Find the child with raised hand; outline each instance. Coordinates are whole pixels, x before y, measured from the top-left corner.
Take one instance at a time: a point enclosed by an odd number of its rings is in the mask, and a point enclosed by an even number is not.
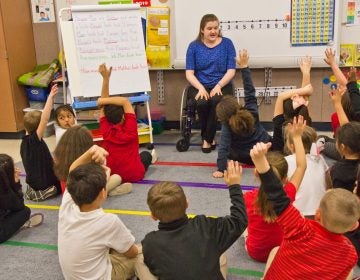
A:
[[[77,125],[75,126],[69,127],[60,140],[54,151],[54,156],[55,160],[54,169],[56,175],[59,179],[61,184],[62,192],[64,192],[66,188],[66,181],[69,173],[69,169],[71,165],[74,161],[93,146],[93,140],[89,130],[85,127]],[[121,185],[121,177],[115,174],[109,177],[109,179],[106,185],[108,194],[109,196],[113,196],[125,194],[131,192],[132,189],[132,185],[127,183]]]
[[[302,215],[309,217],[313,217],[318,206],[327,188],[326,177],[326,173],[329,168],[324,158],[318,153],[316,144],[317,138],[317,132],[311,127],[305,125],[301,138],[305,151],[307,168],[305,172],[304,177],[296,193],[296,197],[293,205],[300,211]],[[285,157],[288,165],[288,172],[289,176],[293,173],[296,168],[296,164],[295,145],[292,134],[287,132],[285,128],[286,142],[287,149],[291,154]]]
[[[231,200],[230,215],[224,217],[210,218],[203,215],[198,215],[193,218],[189,219],[186,214],[188,203],[183,190],[180,186],[172,182],[162,182],[155,185],[149,190],[147,200],[151,213],[152,218],[159,221],[159,230],[148,233],[142,241],[142,248],[145,266],[140,260],[136,269],[137,276],[141,279],[147,279],[166,279],[178,280],[189,279],[226,279],[227,267],[224,252],[233,244],[246,228],[247,220],[244,202],[240,184],[242,173],[242,169],[238,162],[229,161],[227,170],[224,174],[224,181],[228,185]]]
[[[107,68],[105,64],[99,65],[99,72],[103,78],[101,96],[98,100],[97,103],[100,108],[100,129],[103,136],[103,146],[109,153],[107,160],[107,165],[111,170],[112,174],[116,174],[120,176],[123,182],[136,182],[144,178],[145,173],[153,160],[152,156],[148,151],[144,151],[139,154],[139,142],[138,137],[136,116],[132,105],[127,97],[109,97],[109,84],[112,68]]]
[[[101,206],[106,201],[107,195],[106,184],[110,171],[104,164],[108,153],[100,147],[94,145],[71,164],[67,181],[67,189],[64,194],[59,212],[58,233],[58,249],[60,265],[65,279],[128,279],[134,276],[134,267],[138,251],[137,247],[134,243],[135,239],[128,229],[116,215],[104,212]]]
[[[308,107],[309,101],[309,97],[312,93],[312,89],[308,91],[300,93],[301,94],[296,93],[292,94],[290,98],[284,100],[283,104],[284,110],[284,116],[286,121],[292,121],[293,117],[298,117],[296,116],[302,115],[306,121],[308,126],[311,126],[312,121],[309,112]],[[310,79],[310,75],[312,64],[312,58],[309,56],[307,56],[301,59],[300,59],[299,63],[300,69],[302,73],[302,83],[301,88],[305,88],[307,86],[311,85]]]
[[[241,50],[237,61],[241,71],[245,94],[245,103],[243,107],[239,105],[235,97],[231,96],[224,96],[217,106],[216,109],[216,113],[219,120],[222,124],[221,129],[221,135],[217,161],[217,171],[213,172],[212,176],[216,178],[221,178],[226,167],[228,158],[234,160],[247,164],[252,164],[249,152],[252,146],[253,145],[258,142],[271,142],[271,137],[260,123],[258,109],[257,100],[255,94],[255,89],[252,80],[250,70],[248,66],[249,56],[246,50]]]
[[[244,197],[248,219],[248,234],[245,243],[246,250],[251,258],[261,262],[266,262],[270,252],[275,247],[281,244],[283,237],[280,227],[274,222],[276,218],[272,210],[272,206],[267,200],[266,192],[265,194],[262,188],[245,193]],[[269,152],[267,159],[272,166],[277,177],[282,182],[284,191],[292,203],[295,199],[295,194],[301,183],[306,169],[306,161],[304,148],[301,136],[305,128],[305,123],[300,115],[297,122],[295,117],[292,124],[288,124],[287,131],[291,136],[295,153],[296,167],[289,180],[287,179],[288,169],[287,163],[283,155],[278,152]],[[257,168],[254,173],[258,176],[258,172]],[[267,147],[272,146],[268,142]]]
[[[329,170],[329,185],[335,188],[343,188],[348,190],[352,192],[354,188],[357,169],[360,162],[360,147],[359,143],[360,135],[360,122],[349,122],[339,127],[336,133],[336,147],[338,151],[342,158],[334,164]]]
[[[22,188],[19,177],[20,173],[20,170],[14,166],[14,163],[12,158],[6,154],[0,154],[0,243],[7,241],[10,238],[21,228],[31,228],[40,225],[43,221],[43,216],[41,213],[37,213],[30,216],[31,211],[24,203]]]
[[[264,280],[279,279],[347,279],[357,260],[357,255],[352,243],[342,234],[358,227],[358,220],[360,216],[360,206],[358,198],[349,191],[341,189],[334,189],[327,192],[322,199],[315,215],[315,221],[303,218],[299,212],[291,203],[284,190],[281,182],[265,157],[269,146],[263,143],[259,143],[253,147],[250,153],[261,180],[261,188],[266,196],[267,203],[272,207],[266,217],[274,217],[282,230],[284,235],[283,241],[279,247],[274,249],[270,255],[265,270]]]
[[[44,134],[49,120],[55,97],[58,91],[56,83],[51,89],[51,90],[44,107],[43,112],[37,111],[31,111],[26,113],[24,117],[24,125],[26,130],[26,134],[23,138],[21,143],[20,152],[26,175],[27,188],[25,194],[25,199],[36,201],[41,201],[61,193],[60,183],[56,177],[53,170],[53,159],[47,145],[43,139]]]

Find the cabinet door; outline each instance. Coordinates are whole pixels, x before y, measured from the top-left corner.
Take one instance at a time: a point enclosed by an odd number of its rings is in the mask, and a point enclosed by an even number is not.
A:
[[[0,88],[0,102],[1,106],[0,111],[0,132],[17,132],[23,130],[23,109],[27,107],[28,103],[24,88],[17,84],[17,78],[22,74],[31,71],[36,65],[36,60],[30,9],[30,1],[26,0],[14,0],[10,1],[0,1],[0,75],[1,79]]]

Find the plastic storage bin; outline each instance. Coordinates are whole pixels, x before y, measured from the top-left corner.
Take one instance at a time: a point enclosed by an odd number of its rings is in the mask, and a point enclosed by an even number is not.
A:
[[[26,89],[26,93],[29,101],[37,101],[46,102],[46,100],[50,92],[49,88],[44,88],[29,86],[27,86]]]

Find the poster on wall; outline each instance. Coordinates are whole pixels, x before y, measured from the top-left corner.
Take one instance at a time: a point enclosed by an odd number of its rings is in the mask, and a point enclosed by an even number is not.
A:
[[[31,0],[32,8],[32,12],[33,22],[36,23],[40,23],[55,22],[54,6],[53,1],[54,0]]]
[[[360,0],[348,0],[346,13],[347,17],[347,24],[348,26],[355,25],[360,25]]]

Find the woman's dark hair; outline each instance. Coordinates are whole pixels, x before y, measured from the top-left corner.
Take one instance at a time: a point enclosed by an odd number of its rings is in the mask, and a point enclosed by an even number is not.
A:
[[[10,188],[14,189],[15,185],[15,170],[14,163],[12,158],[6,154],[0,154],[0,193],[8,192]]]
[[[64,133],[55,149],[54,154],[54,171],[59,180],[66,181],[69,171],[70,166],[76,159],[93,146],[93,140],[88,128],[77,125],[67,129],[65,133]]]
[[[196,40],[201,41],[202,43],[203,39],[203,32],[206,25],[209,22],[217,21],[219,24],[219,21],[216,15],[212,14],[205,14],[202,18],[200,22],[200,26],[198,35]],[[219,31],[219,37],[222,37],[222,34],[220,28]]]

